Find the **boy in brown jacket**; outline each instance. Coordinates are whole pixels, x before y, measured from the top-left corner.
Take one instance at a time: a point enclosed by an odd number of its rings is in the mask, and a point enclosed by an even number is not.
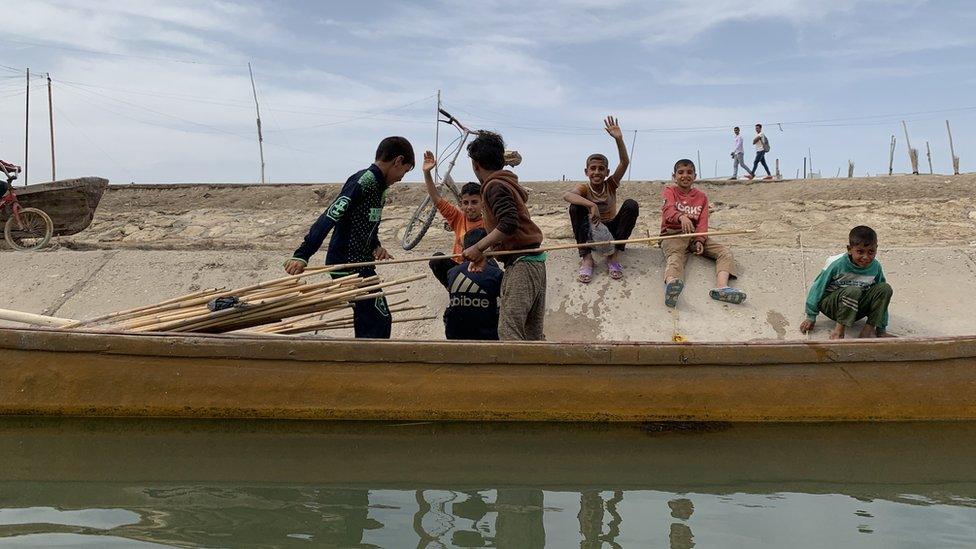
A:
[[[505,145],[501,135],[484,131],[467,146],[474,173],[482,185],[485,229],[490,233],[477,243],[463,251],[464,258],[470,261],[469,271],[479,272],[485,265],[484,251],[490,248],[497,251],[518,250],[531,250],[539,247],[543,240],[542,232],[532,220],[526,205],[527,193],[519,184],[516,174],[503,169]],[[543,340],[546,285],[545,253],[526,252],[499,256],[506,269],[501,288],[498,334],[500,340]]]

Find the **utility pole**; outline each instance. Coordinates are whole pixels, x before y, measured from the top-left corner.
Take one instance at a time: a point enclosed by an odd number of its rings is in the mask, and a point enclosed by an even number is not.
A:
[[[954,152],[953,142],[951,132],[950,125],[948,120],[946,120],[947,133],[948,133],[953,170],[954,175],[959,175],[959,157],[956,156]]]
[[[51,157],[52,183],[56,180],[55,149],[55,143],[54,130],[53,115],[52,82],[49,73],[47,73],[47,86],[49,105],[49,119],[50,131],[51,153]]]
[[[634,134],[632,139],[632,143],[630,153],[630,164],[628,168],[628,181],[632,180],[631,179],[631,175],[634,162],[634,152],[636,143],[637,131],[638,130],[634,130]]]
[[[896,143],[896,139],[894,135],[891,135],[890,143],[889,158],[889,176],[893,175],[893,160]]]
[[[915,176],[919,174],[918,169],[918,150],[911,147],[906,121],[902,120],[903,126],[906,137],[906,142],[908,149],[909,156],[912,167],[912,172]]]
[[[700,150],[698,150],[696,151],[697,157],[697,170],[702,170],[702,167],[700,155]]]
[[[435,155],[434,178],[435,183],[439,182],[438,173],[438,166],[440,159],[436,156],[440,154],[439,146],[440,111],[442,106],[441,99],[441,90],[437,89],[437,101],[435,111],[435,146],[434,151]]]
[[[932,165],[932,160],[929,142],[927,140],[926,142],[927,158],[930,169],[930,174],[934,173]]]
[[[28,183],[28,169],[29,161],[28,163],[29,141],[29,108],[30,86],[30,70],[28,66],[26,73],[26,91],[25,114],[25,148],[23,172],[24,176],[23,181],[25,187]]]
[[[248,62],[249,73],[252,86],[252,91],[254,98],[256,110],[256,118],[258,137],[260,158],[261,174],[261,183],[266,183],[265,174],[265,163],[263,151],[263,141],[262,128],[259,107],[253,75],[250,62]]]

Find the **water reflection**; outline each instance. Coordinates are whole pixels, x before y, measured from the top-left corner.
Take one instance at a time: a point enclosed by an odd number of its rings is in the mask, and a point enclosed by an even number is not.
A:
[[[128,540],[174,546],[466,547],[748,547],[899,546],[972,547],[976,542],[976,473],[971,466],[976,426],[967,424],[884,426],[741,426],[717,432],[650,435],[635,427],[533,426],[432,426],[407,431],[382,425],[80,421],[0,420],[0,544],[90,543],[92,539]]]

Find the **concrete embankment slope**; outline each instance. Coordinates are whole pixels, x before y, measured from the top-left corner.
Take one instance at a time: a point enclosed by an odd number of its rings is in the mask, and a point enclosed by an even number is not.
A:
[[[689,260],[687,288],[676,310],[668,310],[662,303],[662,257],[659,249],[643,247],[627,251],[622,258],[627,277],[621,281],[610,280],[602,267],[592,284],[585,286],[575,281],[576,257],[570,252],[553,252],[548,268],[546,337],[559,341],[667,341],[677,334],[690,341],[742,341],[756,339],[805,339],[797,330],[802,319],[805,289],[823,265],[824,257],[837,250],[763,250],[735,249],[745,270],[739,284],[750,296],[742,306],[720,304],[707,297],[713,274],[712,264],[697,258]],[[146,304],[207,287],[222,286],[237,287],[280,276],[282,254],[263,251],[164,251],[118,250],[74,251],[61,249],[50,253],[4,254],[0,274],[5,283],[0,307],[72,318],[84,318]],[[881,257],[896,293],[891,308],[891,331],[908,337],[972,334],[976,325],[973,319],[976,290],[976,252],[969,248],[885,250]],[[445,291],[430,277],[410,285],[407,296],[412,303],[426,308],[402,315],[441,314],[447,302]],[[443,324],[438,321],[394,324],[394,338],[443,339]],[[425,272],[425,263],[384,267],[379,273],[387,278]],[[814,339],[824,339],[833,322],[822,318]]]
[[[547,335],[550,340],[670,340],[677,335],[691,341],[805,338],[798,333],[806,290],[829,256],[843,251],[849,227],[861,223],[873,226],[882,238],[879,257],[895,290],[890,330],[908,336],[973,334],[976,327],[976,174],[957,176],[914,176],[728,184],[702,182],[712,204],[711,224],[714,229],[758,229],[755,235],[722,237],[732,248],[744,273],[738,284],[750,297],[741,307],[712,302],[706,295],[713,282],[713,265],[695,257],[689,261],[688,284],[676,311],[667,310],[662,303],[662,257],[659,248],[634,246],[621,257],[626,279],[611,281],[601,263],[593,283],[585,286],[575,281],[578,256],[572,249],[552,253],[548,264]],[[34,254],[0,252],[0,307],[78,318],[134,307],[213,286],[237,287],[282,276],[281,265],[338,191],[339,185],[189,185],[109,187],[88,231],[56,241],[54,249]],[[453,235],[435,223],[417,249],[406,253],[398,245],[404,224],[425,193],[418,184],[399,184],[391,188],[380,231],[381,240],[398,259],[450,250]],[[547,244],[571,243],[573,239],[562,195],[574,182],[527,182],[533,218],[545,232]],[[636,199],[641,207],[635,238],[659,232],[661,181],[624,183],[618,197]],[[442,313],[447,294],[430,278],[410,285],[409,299],[427,310],[404,313],[413,316]],[[418,324],[395,324],[394,337],[431,339],[444,337],[440,320]],[[425,263],[380,268],[385,278],[427,272]],[[814,338],[825,338],[833,322],[822,319]]]

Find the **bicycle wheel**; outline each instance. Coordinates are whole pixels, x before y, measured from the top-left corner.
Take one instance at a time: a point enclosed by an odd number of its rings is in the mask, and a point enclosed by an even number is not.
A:
[[[437,211],[433,202],[428,195],[414,212],[409,221],[405,229],[401,242],[402,246],[404,250],[411,250],[420,242],[432,223]]]
[[[19,224],[16,216],[11,215],[6,222],[4,229],[4,237],[7,243],[14,249],[20,251],[31,251],[43,248],[50,240],[53,234],[53,223],[50,217],[44,212],[35,208],[22,208],[19,214],[20,222]]]

